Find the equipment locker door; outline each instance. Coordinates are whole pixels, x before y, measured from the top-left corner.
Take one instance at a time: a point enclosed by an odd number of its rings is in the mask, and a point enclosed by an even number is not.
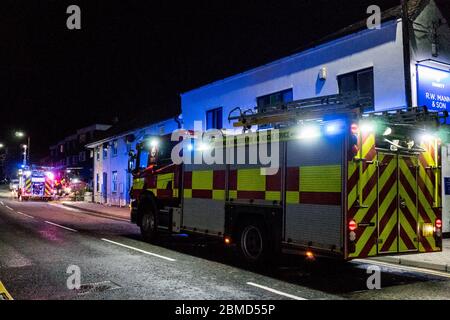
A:
[[[399,194],[399,252],[418,251],[418,199],[417,195],[418,187],[417,179],[418,163],[418,157],[412,156],[400,155],[398,158],[398,164],[399,180],[398,178]]]
[[[418,251],[418,223],[417,190],[418,186],[417,179],[418,158],[415,156],[392,154],[378,152],[378,159],[378,253],[382,254],[414,251]]]
[[[394,253],[398,251],[398,205],[398,176],[397,155],[385,153],[378,153],[378,253]]]

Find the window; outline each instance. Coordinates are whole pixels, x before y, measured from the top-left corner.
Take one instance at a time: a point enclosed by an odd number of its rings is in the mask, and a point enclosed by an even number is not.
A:
[[[112,144],[112,154],[113,156],[117,156],[118,152],[118,141],[116,140],[114,140]]]
[[[77,155],[73,156],[72,157],[72,163],[73,165],[77,165],[79,161],[79,156]]]
[[[208,110],[206,113],[206,130],[213,129],[222,129],[222,108],[215,108],[217,109]]]
[[[293,101],[293,92],[292,88],[290,89],[289,89],[273,93],[263,96],[257,98],[257,104],[258,108],[259,108],[276,105],[285,103]]]
[[[293,92],[292,88],[290,89],[289,89],[273,93],[263,96],[257,98],[257,105],[258,109],[264,108],[265,107],[277,105],[287,103],[293,101]],[[271,127],[271,124],[264,124],[266,125],[261,125],[257,127],[260,129],[267,129]]]
[[[374,88],[373,69],[371,68],[339,76],[338,78],[339,92],[341,94],[353,94],[360,97],[367,97],[371,99],[370,106],[366,107],[363,111],[374,111]]]
[[[108,146],[109,145],[105,144],[103,146],[103,159],[106,159],[108,156]]]
[[[100,192],[100,177],[98,173],[96,175],[96,191],[99,192]]]
[[[99,146],[96,150],[96,160],[99,161],[100,159],[100,148]]]
[[[117,171],[113,171],[112,174],[112,192],[115,193],[117,192],[118,182],[118,173]]]
[[[60,146],[60,153],[64,153],[64,146],[62,143]]]

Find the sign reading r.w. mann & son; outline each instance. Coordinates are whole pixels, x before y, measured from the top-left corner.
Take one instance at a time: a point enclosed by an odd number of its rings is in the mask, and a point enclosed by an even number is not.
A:
[[[418,87],[418,106],[427,106],[429,110],[441,111],[445,110],[450,111],[450,72],[430,67],[418,65],[417,69]]]

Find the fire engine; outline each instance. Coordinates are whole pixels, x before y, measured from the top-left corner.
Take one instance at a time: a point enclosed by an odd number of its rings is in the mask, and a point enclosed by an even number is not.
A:
[[[19,172],[19,185],[18,192],[17,196],[20,201],[26,201],[31,199],[48,201],[53,199],[54,195],[54,174],[46,168],[32,168],[25,168]]]
[[[279,131],[276,150],[272,150],[279,159],[279,169],[273,174],[261,174],[266,165],[261,162],[210,164],[197,164],[192,161],[177,163],[172,160],[171,151],[179,142],[171,141],[170,137],[148,137],[137,145],[137,153],[131,152],[130,165],[134,162],[131,211],[131,221],[140,227],[143,239],[154,242],[160,232],[199,234],[220,239],[227,246],[234,246],[244,260],[250,263],[260,263],[283,253],[301,254],[307,257],[325,256],[346,260],[384,255],[419,252],[436,252],[442,250],[441,183],[441,144],[446,134],[440,124],[449,115],[427,111],[426,107],[377,112],[364,112],[365,99],[336,95],[296,101],[247,112],[237,108],[229,116],[235,127],[243,128],[242,133],[222,135],[228,139],[210,139],[209,144],[222,149],[223,157],[236,160],[236,155],[241,153],[247,156],[259,149],[258,141],[269,140],[275,129]],[[210,152],[202,139],[194,140],[181,149],[183,156],[191,160],[199,153]],[[259,128],[252,139],[240,139],[255,127]]]

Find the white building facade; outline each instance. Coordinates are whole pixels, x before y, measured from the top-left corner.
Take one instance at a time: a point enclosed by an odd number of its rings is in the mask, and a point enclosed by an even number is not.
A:
[[[450,28],[444,16],[433,0],[409,0],[408,23],[404,23],[401,6],[389,10],[383,13],[383,23],[379,29],[367,29],[365,22],[350,27],[317,44],[295,54],[256,68],[204,86],[182,94],[181,99],[184,128],[193,129],[195,121],[202,121],[204,131],[211,128],[222,129],[232,129],[232,124],[228,122],[229,112],[239,106],[243,111],[272,104],[349,92],[373,96],[373,106],[366,111],[379,111],[414,106],[426,106],[433,110],[450,110],[450,43]],[[443,147],[443,180],[448,177],[449,190],[443,196],[444,232],[450,232],[450,158],[448,148]]]
[[[122,132],[92,143],[87,146],[93,154],[94,171],[93,184],[93,202],[98,203],[116,206],[126,206],[130,203],[129,191],[132,184],[132,178],[131,174],[128,170],[129,152],[136,149],[136,144],[140,142],[144,136],[151,135],[162,135],[169,134],[178,128],[178,124],[175,120],[171,119],[148,125],[147,126]]]

